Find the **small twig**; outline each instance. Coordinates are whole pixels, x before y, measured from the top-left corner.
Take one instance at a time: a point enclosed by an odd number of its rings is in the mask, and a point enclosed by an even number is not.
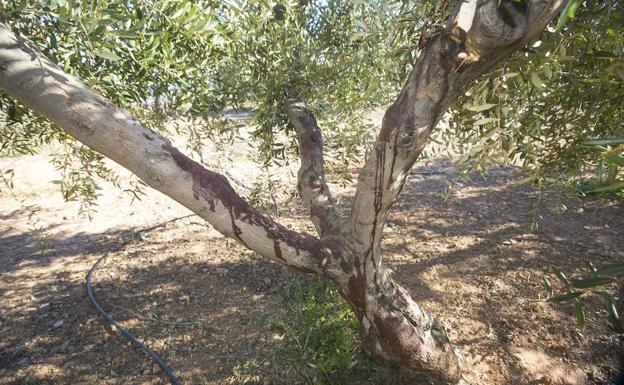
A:
[[[189,214],[184,216],[183,216],[171,219],[172,220],[165,221],[152,226],[137,230],[137,232],[147,232],[153,230],[157,228],[176,221],[192,217],[196,215],[197,214]]]
[[[107,301],[102,301],[111,307],[117,309],[122,310],[133,315],[138,318],[144,320],[161,323],[165,324],[176,325],[204,325],[200,322],[190,322],[192,321],[185,322],[180,322],[163,320],[143,315],[130,309],[126,308],[122,306],[111,303]]]
[[[410,175],[439,175],[446,174],[449,172],[445,171],[412,171],[411,170]]]

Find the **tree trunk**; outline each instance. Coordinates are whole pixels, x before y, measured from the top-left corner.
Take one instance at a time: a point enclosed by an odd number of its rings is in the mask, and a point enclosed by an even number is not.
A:
[[[298,133],[301,161],[298,187],[319,237],[292,231],[264,216],[239,197],[223,176],[206,169],[171,146],[170,142],[100,96],[76,79],[65,73],[43,55],[27,40],[0,23],[0,87],[23,104],[52,121],[83,143],[129,169],[149,185],[176,200],[209,222],[219,231],[273,261],[295,269],[316,274],[334,280],[361,323],[361,339],[363,347],[376,356],[451,383],[457,383],[461,377],[460,355],[450,342],[442,325],[413,301],[408,292],[395,282],[382,262],[382,235],[386,218],[403,187],[410,170],[443,113],[462,93],[463,89],[501,60],[533,39],[561,9],[563,1],[466,0],[458,2],[444,31],[427,43],[397,100],[387,111],[373,150],[360,174],[353,207],[348,217],[341,217],[335,208],[328,186],[325,182],[321,132],[312,113],[300,102],[290,101],[287,115]]]
[[[461,355],[452,345],[443,326],[427,311],[421,308],[411,297],[407,291],[392,279],[388,270],[381,268],[371,278],[357,275],[349,277],[347,289],[341,287],[360,322],[360,338],[362,347],[373,355],[398,364],[413,371],[426,373],[447,383],[457,383],[461,376]]]

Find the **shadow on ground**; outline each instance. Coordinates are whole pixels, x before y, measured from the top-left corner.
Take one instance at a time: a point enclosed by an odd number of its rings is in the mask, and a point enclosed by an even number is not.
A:
[[[105,308],[170,363],[186,384],[295,384],[310,381],[288,368],[278,349],[286,340],[270,326],[273,320],[293,317],[283,304],[300,276],[263,260],[229,240],[206,235],[206,228],[190,218],[142,232],[131,230],[92,234],[59,234],[43,242],[31,233],[0,230],[0,375],[7,384],[161,384],[167,381],[145,358],[112,330],[108,329],[88,303],[84,289],[84,274],[103,253],[110,255],[94,277],[94,292]],[[621,260],[617,252],[624,250],[624,209],[615,202],[576,198],[557,191],[540,192],[515,184],[519,174],[513,169],[494,169],[487,180],[478,178],[459,184],[446,202],[443,198],[448,179],[455,176],[452,166],[440,164],[416,171],[389,220],[385,245],[386,261],[418,301],[445,321],[467,360],[467,377],[474,383],[551,384],[601,384],[613,378],[622,361],[622,336],[610,332],[601,303],[591,298],[587,301],[588,325],[583,332],[575,328],[573,310],[534,302],[542,292],[542,274],[555,264],[571,275],[578,274],[587,260],[599,266]],[[385,383],[378,376],[369,383]],[[43,229],[43,233],[54,233],[54,229]]]

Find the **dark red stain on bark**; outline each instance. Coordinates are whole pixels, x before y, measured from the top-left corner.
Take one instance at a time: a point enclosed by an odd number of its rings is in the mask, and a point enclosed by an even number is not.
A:
[[[365,277],[359,273],[350,276],[348,280],[348,293],[347,297],[353,306],[355,311],[358,316],[363,316],[366,310],[366,297],[367,283]]]
[[[281,248],[279,244],[279,240],[276,234],[269,232],[267,232],[267,236],[273,241],[274,252],[277,258],[279,259],[283,259],[283,256]]]
[[[186,156],[169,144],[164,144],[161,148],[169,153],[178,167],[191,174],[193,181],[193,195],[195,199],[205,201],[209,206],[210,210],[214,212],[218,201],[225,206],[230,215],[233,232],[232,236],[249,248],[242,238],[242,231],[235,221],[242,221],[261,228],[266,232],[266,236],[274,242],[275,257],[281,260],[287,265],[298,270],[315,273],[319,272],[311,267],[298,265],[284,258],[280,245],[280,241],[297,250],[304,250],[310,254],[315,266],[323,257],[323,248],[320,240],[307,234],[294,232],[274,222],[261,214],[240,197],[230,185],[226,178],[219,174],[211,171]]]
[[[377,315],[374,316],[375,327],[379,335],[378,340],[385,354],[391,359],[404,365],[413,367],[415,363],[422,362],[419,356],[420,347],[418,346],[420,339],[413,326],[400,314],[393,312],[384,317]]]
[[[423,331],[418,331],[417,326],[412,324],[401,314],[392,310],[389,315],[383,315],[378,314],[374,316],[374,326],[366,337],[369,343],[379,342],[382,351],[376,350],[376,353],[383,357],[420,372],[428,373],[442,380],[446,383],[457,383],[461,376],[461,370],[454,352],[449,345],[442,345],[434,339],[423,336]],[[370,335],[376,331],[377,335]]]
[[[326,196],[330,201],[327,206],[315,205],[310,207],[310,212],[311,216],[317,218],[319,222],[320,232],[319,236],[324,237],[329,234],[335,229],[334,216],[332,213],[333,202],[331,200],[330,193],[326,189],[323,166],[324,162],[323,157],[323,142],[321,132],[314,116],[311,112],[305,110],[305,116],[299,116],[297,120],[299,125],[298,130],[299,147],[301,158],[309,163],[308,167],[300,171],[300,179],[298,182],[298,188],[301,194],[303,188],[307,188],[314,191],[318,195]]]
[[[208,203],[210,211],[214,212],[217,201],[221,202],[229,212],[230,216],[233,237],[246,246],[242,238],[242,231],[236,223],[237,219],[253,224],[250,214],[246,208],[246,202],[240,198],[229,184],[225,177],[219,174],[206,169],[198,163],[187,157],[178,150],[169,145],[163,145],[163,149],[170,153],[175,162],[181,169],[190,173],[193,179],[193,197],[199,201],[201,197]]]

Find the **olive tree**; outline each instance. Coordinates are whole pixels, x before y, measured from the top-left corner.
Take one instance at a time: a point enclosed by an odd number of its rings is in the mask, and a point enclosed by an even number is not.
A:
[[[392,276],[384,264],[382,242],[385,222],[405,183],[411,169],[444,113],[477,80],[514,52],[526,46],[560,13],[565,4],[563,0],[468,0],[458,2],[450,11],[442,30],[420,36],[419,53],[397,97],[385,113],[380,131],[360,173],[351,211],[345,214],[338,211],[326,182],[322,131],[313,112],[310,88],[341,87],[340,83],[317,85],[297,76],[301,71],[266,75],[282,85],[257,91],[264,95],[258,104],[279,102],[289,126],[295,129],[301,163],[297,187],[317,232],[317,236],[292,231],[264,215],[241,198],[223,176],[206,168],[177,149],[163,135],[145,126],[129,113],[95,91],[99,86],[96,80],[90,87],[71,74],[67,61],[62,68],[44,55],[32,42],[8,24],[0,25],[0,87],[9,95],[85,145],[130,170],[148,185],[176,200],[210,223],[222,233],[261,255],[285,266],[333,280],[359,320],[361,346],[375,356],[395,362],[406,368],[427,373],[448,383],[457,383],[461,378],[461,357],[450,341],[444,328],[431,313],[420,307]],[[248,61],[277,60],[284,54],[287,65],[296,67],[302,55],[310,55],[314,50],[297,44],[287,52],[269,52],[261,46],[248,48]],[[220,60],[228,64],[227,52],[213,44],[212,49],[192,55],[220,55]],[[288,8],[282,5],[273,7],[271,19],[283,22]],[[175,76],[175,60],[170,67],[152,72],[160,77]],[[316,60],[318,67],[338,51],[322,50]],[[119,56],[107,49],[100,49],[98,56],[114,61]],[[261,40],[281,32],[261,22],[268,37],[256,37]],[[235,85],[237,66],[225,65],[219,69],[235,72],[230,81]],[[196,75],[214,72],[217,68],[204,68],[199,62]],[[322,23],[322,18],[316,15],[307,20],[310,25]],[[195,31],[201,35],[213,27],[203,24]],[[151,72],[137,58],[137,71]],[[164,84],[157,92],[176,94]],[[192,108],[200,108],[205,101],[190,101]],[[216,20],[224,20],[225,12],[214,12]],[[262,69],[245,68],[262,76]],[[228,89],[220,88],[217,93],[228,94]],[[280,86],[294,87],[279,92]],[[185,48],[173,43],[178,51]]]

